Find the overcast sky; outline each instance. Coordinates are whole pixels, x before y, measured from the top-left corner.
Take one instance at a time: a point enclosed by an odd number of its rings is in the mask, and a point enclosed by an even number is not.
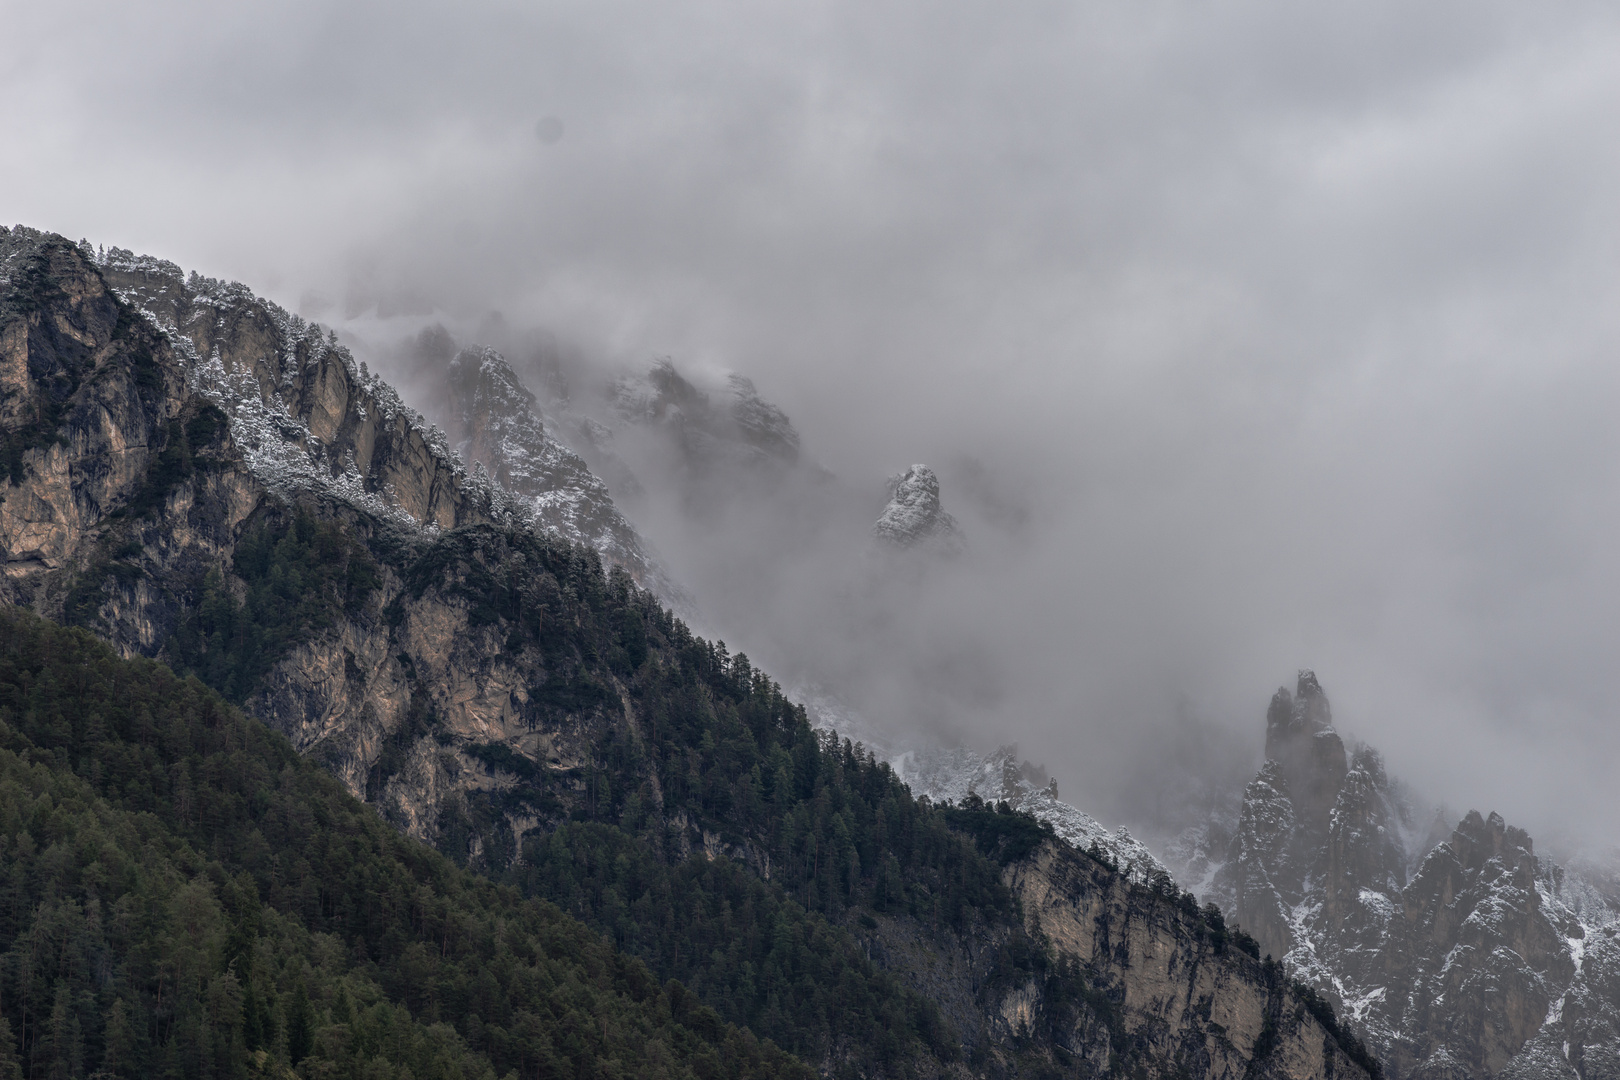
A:
[[[161,255],[335,320],[383,306],[549,326],[602,358],[743,370],[796,420],[808,453],[844,478],[880,477],[912,463],[975,454],[1032,515],[1020,545],[977,548],[994,566],[912,614],[996,640],[998,693],[985,701],[986,725],[1046,759],[1073,800],[1103,812],[1135,732],[1179,708],[1258,734],[1267,696],[1301,664],[1318,669],[1343,728],[1383,747],[1392,767],[1453,804],[1613,843],[1620,820],[1620,422],[1620,62],[1620,14],[1603,3],[1026,3],[412,3],[0,3],[0,218]]]

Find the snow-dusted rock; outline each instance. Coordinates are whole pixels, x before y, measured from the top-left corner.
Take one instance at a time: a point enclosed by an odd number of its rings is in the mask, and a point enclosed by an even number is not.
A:
[[[182,272],[176,264],[112,248],[95,259],[108,284],[166,336],[184,366],[188,391],[206,398],[228,415],[233,437],[254,477],[282,497],[306,492],[330,497],[412,529],[438,530],[484,520],[522,527],[533,524],[529,510],[483,476],[470,475],[442,432],[404,402],[391,386],[362,367],[329,331],[256,296],[243,285]]]
[[[609,391],[613,417],[618,423],[659,431],[670,437],[682,463],[695,480],[726,468],[771,469],[792,466],[799,461],[800,437],[783,410],[761,398],[751,380],[735,372],[725,376],[721,385],[706,391],[680,373],[666,357],[637,374],[622,374],[614,379]]]
[[[640,586],[679,606],[685,597],[649,553],[645,543],[614,503],[606,484],[593,474],[583,459],[548,435],[534,394],[524,387],[504,357],[493,349],[474,347],[459,351],[446,370],[447,401],[443,403],[451,435],[463,459],[485,466],[494,482],[524,501],[538,524],[569,540],[595,548],[609,564],[622,566]]]
[[[1620,1062],[1620,948],[1614,944],[1613,912],[1601,891],[1535,854],[1530,837],[1495,814],[1470,813],[1438,838],[1418,828],[1410,800],[1390,781],[1377,754],[1365,747],[1347,756],[1315,674],[1301,671],[1296,692],[1279,691],[1267,712],[1267,760],[1245,792],[1239,826],[1210,894],[1295,976],[1324,993],[1383,1060],[1389,1078],[1609,1076],[1608,1062]]]
[[[898,745],[872,732],[866,722],[829,694],[800,687],[790,694],[804,701],[813,725],[863,743],[881,760],[885,759],[916,796],[925,796],[935,802],[961,803],[971,793],[991,803],[1002,801],[1051,825],[1057,836],[1081,850],[1099,850],[1132,880],[1142,884],[1160,875],[1170,876],[1164,864],[1123,826],[1112,832],[1090,815],[1059,798],[1058,785],[1036,766],[1019,759],[1017,746],[1003,746],[990,753],[933,745]]]
[[[925,464],[916,464],[888,481],[888,503],[873,526],[873,533],[880,541],[902,548],[916,548],[950,554],[958,553],[964,546],[963,536],[954,518],[942,508],[939,482],[933,471]]]

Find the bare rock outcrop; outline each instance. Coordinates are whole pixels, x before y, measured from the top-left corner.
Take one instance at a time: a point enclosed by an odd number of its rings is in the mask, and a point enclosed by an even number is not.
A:
[[[1108,1015],[1109,1035],[1158,1061],[1176,1063],[1191,1075],[1215,1078],[1265,1077],[1316,1078],[1362,1076],[1363,1071],[1293,992],[1277,964],[1259,961],[1227,945],[1192,911],[1060,843],[1048,842],[1027,860],[1009,867],[1006,879],[1021,901],[1028,926],[1046,936],[1061,953],[1072,955],[1095,972],[1113,1009]]]
[[[582,652],[560,621],[589,611],[647,612],[676,626],[624,573],[604,574],[599,552],[556,537],[528,499],[459,460],[449,441],[323,332],[234,285],[182,274],[176,266],[115,251],[106,255],[30,229],[0,230],[0,426],[6,458],[0,486],[1,599],[99,632],[125,653],[244,669],[236,698],[411,834],[492,866],[509,865],[524,834],[589,810],[600,782],[591,761],[611,735],[627,761],[635,759],[641,724],[628,689],[640,613]],[[1184,895],[1147,888],[1056,839],[1006,869],[1029,925],[944,932],[916,917],[886,915],[872,942],[895,974],[930,987],[991,1045],[1026,1048],[1035,1023],[1060,1003],[1074,1022],[1034,1056],[1074,1076],[1103,1076],[1141,1067],[1149,1076],[1358,1077],[1364,1074],[1279,969],[1228,947]],[[673,813],[660,829],[669,850],[732,857],[767,878],[771,855],[746,837],[720,837]],[[1002,954],[1044,939],[1062,959],[1064,978],[1044,984]],[[238,613],[272,595],[296,626],[248,625]],[[493,827],[456,831],[474,794]],[[647,780],[651,814],[662,810],[657,771]],[[247,631],[262,634],[263,656],[243,647]]]
[[[607,485],[593,473],[583,459],[549,435],[535,397],[522,383],[504,357],[493,349],[474,347],[459,351],[445,369],[443,406],[448,433],[464,459],[484,466],[497,484],[528,502],[539,525],[570,541],[594,547],[608,563],[623,567],[638,584],[676,607],[690,602],[649,552],[645,542],[615,505]]]
[[[1607,912],[1597,904],[1583,920],[1574,897],[1565,902],[1565,871],[1536,854],[1530,837],[1495,814],[1469,813],[1451,829],[1422,831],[1408,799],[1392,784],[1377,753],[1365,747],[1347,756],[1320,684],[1311,672],[1301,672],[1295,693],[1280,689],[1267,710],[1266,761],[1247,789],[1228,860],[1216,876],[1214,894],[1288,971],[1325,994],[1376,1050],[1392,1078],[1597,1075],[1617,1044],[1609,1026],[1620,1013],[1620,990],[1608,983],[1604,961],[1587,967],[1588,944]]]
[[[951,555],[960,553],[965,545],[962,533],[954,518],[943,509],[939,481],[932,469],[922,464],[915,464],[888,482],[888,503],[873,526],[873,534],[879,541],[897,548],[917,549]]]

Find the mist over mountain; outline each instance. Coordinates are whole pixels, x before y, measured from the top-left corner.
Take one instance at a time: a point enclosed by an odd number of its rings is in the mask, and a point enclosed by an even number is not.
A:
[[[1502,792],[1504,812],[1546,833],[1620,819],[1605,765],[1616,751],[1609,661],[1619,608],[1610,536],[1620,518],[1614,426],[1615,150],[1601,137],[1619,98],[1611,58],[1620,30],[1608,5],[1397,5],[1301,12],[1275,2],[1192,10],[1032,7],[1015,14],[949,4],[678,11],[643,5],[372,9],[367,4],[248,6],[223,16],[174,0],[137,19],[93,3],[38,5],[13,13],[16,39],[40,43],[6,63],[0,132],[12,161],[53,162],[0,179],[0,207],[21,219],[251,282],[290,310],[387,345],[442,320],[459,343],[504,347],[476,332],[495,310],[514,331],[546,326],[563,353],[631,372],[664,355],[686,376],[736,370],[792,419],[803,455],[867,497],[912,462],[933,466],[986,571],[917,600],[907,617],[926,628],[981,624],[971,645],[945,629],[902,663],[982,672],[981,721],[1121,808],[1137,796],[1119,780],[1186,715],[1239,732],[1255,689],[1304,664],[1336,673],[1336,693],[1394,763],[1461,806],[1478,783]],[[773,598],[759,619],[716,620],[730,642],[789,611],[810,623],[819,586],[737,565],[734,589]],[[947,469],[964,456],[982,464],[1018,535],[1004,548],[968,516],[974,500]],[[802,522],[740,520],[767,542],[842,509]],[[674,533],[657,541],[672,563],[686,558]]]
[[[756,1027],[833,1071],[858,1062],[887,1070],[913,1056],[944,1069],[968,1046],[973,1066],[1017,1071],[1035,1062],[1200,1059],[1200,1071],[1279,1069],[1294,1077],[1354,1068],[1428,1080],[1476,1075],[1602,1074],[1620,1055],[1620,1000],[1610,990],[1620,904],[1605,860],[1585,872],[1538,856],[1526,831],[1472,809],[1449,833],[1447,812],[1389,776],[1376,748],[1346,745],[1314,672],[1276,693],[1266,713],[1264,761],[1233,816],[1232,756],[1184,723],[1182,739],[1218,752],[1168,753],[1155,782],[1198,781],[1153,809],[1159,852],[1060,798],[1057,780],[1007,746],[985,756],[937,721],[987,685],[982,672],[897,671],[888,684],[925,706],[924,687],[940,686],[933,724],[879,712],[875,727],[843,703],[870,697],[870,680],[806,687],[807,710],[741,654],[695,637],[658,596],[679,590],[601,480],[547,428],[612,447],[632,500],[668,488],[683,519],[702,526],[733,505],[790,509],[800,440],[784,413],[735,376],[718,403],[666,361],[604,384],[599,408],[546,389],[552,420],[499,351],[457,344],[438,326],[405,343],[399,357],[451,432],[433,424],[327,332],[234,284],[184,273],[173,263],[16,227],[0,235],[6,353],[5,597],[194,674],[284,733],[408,836],[612,929],[617,941],[693,985],[722,1018]],[[971,554],[932,469],[916,464],[886,485],[887,499],[847,577],[846,614],[902,614],[905,594],[952,589]],[[665,918],[699,900],[705,887],[668,869],[720,862],[743,876],[710,883],[778,927],[765,951],[681,967],[681,941],[718,932],[701,918],[657,934],[623,920],[621,889],[657,889]],[[793,1008],[761,1011],[756,969],[782,976],[784,919],[832,949],[842,969],[806,983]],[[898,1043],[867,1007],[833,1023],[822,1001],[830,980],[866,980],[868,999],[913,1011]],[[1173,991],[1125,959],[1131,949],[1216,974]],[[1108,945],[1117,909],[1154,927],[1159,945]],[[296,1062],[311,1052],[289,1035],[272,1060]],[[612,876],[575,876],[614,850]],[[1176,1017],[1143,1025],[1143,996]],[[859,961],[852,926],[878,932]],[[790,808],[814,791],[820,821]],[[956,951],[946,973],[918,957]],[[1230,942],[1260,966],[1222,959]],[[836,491],[835,477],[808,470],[817,488]],[[893,648],[856,674],[893,663]],[[858,645],[879,640],[851,622]]]
[[[66,0],[6,8],[0,134],[0,231],[0,599],[196,678],[345,785],[344,808],[579,919],[582,963],[633,964],[691,992],[635,992],[602,1014],[659,1031],[679,1074],[734,1032],[778,1042],[783,1068],[987,1076],[1192,1061],[1208,1075],[1371,1068],[1421,1079],[1619,1076],[1620,692],[1620,424],[1620,203],[1620,13],[1600,2],[1137,5],[777,4],[248,2]],[[228,980],[220,955],[179,1000],[64,967],[47,1003],[21,951],[37,923],[1,918],[0,1001],[29,1080],[87,1080],[96,1069],[295,1067],[286,1043],[234,1034],[232,995],[249,986],[337,1063],[371,1035],[352,996],[399,1013],[418,1065],[446,1046],[468,1075],[517,1061],[503,1031],[584,1029],[459,1000],[432,1036],[421,1005],[301,937],[332,912],[305,907],[279,956],[322,977],[285,972]],[[7,857],[52,867],[40,791],[112,798],[51,730],[5,739]],[[101,911],[96,872],[13,882],[11,911]],[[152,1018],[137,1052],[109,1058],[102,1012],[119,996]],[[168,760],[129,773],[183,801],[225,788]],[[151,863],[199,890],[220,889],[220,853]]]
[[[174,263],[21,227],[0,230],[0,401],[3,699],[8,920],[0,1015],[0,1070],[124,1076],[464,1075],[490,1078],[506,1062],[538,1074],[976,1076],[1177,1071],[1224,1078],[1378,1077],[1379,1063],[1318,990],[1295,979],[1214,905],[1203,906],[1122,831],[1110,837],[1048,785],[1029,802],[1031,767],[1002,768],[994,803],[955,777],[972,758],[934,754],[914,780],[939,796],[918,795],[878,753],[822,727],[744,654],[698,636],[632,574],[632,541],[587,472],[552,445],[496,352],[459,351],[448,370],[477,459],[468,467],[444,434],[325,330],[232,283],[183,272]],[[616,526],[587,540],[567,535],[587,515]],[[46,1020],[41,956],[56,974]]]

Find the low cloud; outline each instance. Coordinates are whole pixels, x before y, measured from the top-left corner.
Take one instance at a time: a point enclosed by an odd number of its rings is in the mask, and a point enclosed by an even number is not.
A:
[[[703,547],[688,525],[652,514],[648,531],[713,594],[712,617],[735,647],[846,668],[875,711],[1020,743],[1059,777],[1065,794],[1098,814],[1139,815],[1140,768],[1192,721],[1259,744],[1264,701],[1303,664],[1319,670],[1342,726],[1384,748],[1391,768],[1452,805],[1497,809],[1543,834],[1602,839],[1620,815],[1613,657],[1620,635],[1616,220],[1620,23],[1608,5],[1393,4],[1307,10],[1269,0],[1216,7],[926,4],[281,4],[219,9],[188,3],[34,5],[7,15],[20,48],[2,60],[0,212],[25,223],[151,252],[308,308],[378,350],[437,320],[465,341],[499,313],[513,339],[542,327],[584,364],[609,368],[667,355],[685,370],[742,370],[795,419],[805,451],[845,485],[823,522],[786,524],[769,501],[728,517],[732,547]],[[858,499],[914,460],[936,465],[973,548],[959,566],[909,577],[867,565]]]

